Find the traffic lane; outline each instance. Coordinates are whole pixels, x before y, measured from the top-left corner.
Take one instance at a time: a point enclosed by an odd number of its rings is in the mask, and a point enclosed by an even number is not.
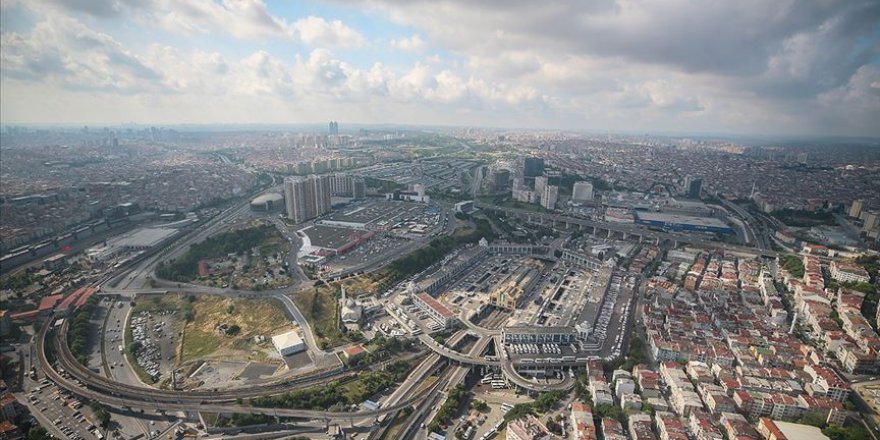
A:
[[[108,321],[107,333],[105,335],[105,341],[104,346],[111,378],[115,380],[126,384],[143,386],[144,384],[134,372],[133,368],[129,365],[128,360],[125,354],[125,332],[130,331],[126,327],[126,323],[127,317],[131,309],[131,302],[125,301],[115,303],[113,309],[112,315]],[[112,334],[112,337],[107,337]]]

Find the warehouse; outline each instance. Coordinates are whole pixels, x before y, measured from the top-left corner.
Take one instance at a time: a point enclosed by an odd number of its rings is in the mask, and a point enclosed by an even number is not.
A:
[[[704,232],[722,234],[729,234],[733,233],[732,228],[717,218],[689,216],[663,213],[637,211],[635,224],[642,225],[669,231]]]
[[[285,356],[301,352],[306,350],[305,343],[299,335],[296,330],[292,330],[272,337],[272,341],[279,353],[283,356]]]

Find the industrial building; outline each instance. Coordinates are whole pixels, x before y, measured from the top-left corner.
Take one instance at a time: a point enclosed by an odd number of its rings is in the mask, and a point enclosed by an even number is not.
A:
[[[253,199],[250,204],[251,211],[261,211],[270,212],[275,211],[284,206],[283,197],[280,193],[268,193],[259,196]]]
[[[669,231],[704,232],[722,234],[731,234],[734,232],[731,227],[720,220],[715,218],[703,217],[698,217],[652,212],[637,211],[635,222],[637,224]]]
[[[306,345],[295,329],[290,331],[272,337],[273,344],[282,356],[286,356],[304,351],[306,350]]]

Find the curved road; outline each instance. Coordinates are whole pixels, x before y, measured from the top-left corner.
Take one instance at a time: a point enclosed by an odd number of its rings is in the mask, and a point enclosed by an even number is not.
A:
[[[259,407],[238,404],[224,403],[239,398],[248,397],[250,390],[237,390],[235,396],[226,396],[221,392],[206,392],[208,396],[190,392],[178,392],[143,388],[115,383],[107,384],[89,375],[74,376],[83,372],[76,368],[66,371],[77,380],[94,388],[82,386],[56,371],[46,356],[45,340],[52,322],[48,321],[41,329],[37,339],[37,359],[46,375],[60,387],[82,397],[120,408],[137,408],[164,411],[200,411],[251,414],[259,414],[319,420],[340,420],[352,422],[355,420],[372,419],[383,414],[395,412],[421,400],[423,396],[417,395],[393,405],[373,411],[339,412]],[[435,391],[444,384],[439,382],[421,394],[427,394]],[[62,349],[61,357],[66,358],[67,353]],[[56,338],[55,342],[64,347],[66,343],[61,343]],[[271,393],[260,392],[256,395],[266,395]],[[276,388],[276,392],[284,392],[284,389]]]

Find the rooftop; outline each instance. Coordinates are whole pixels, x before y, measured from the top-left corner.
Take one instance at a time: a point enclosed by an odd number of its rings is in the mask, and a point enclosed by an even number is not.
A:
[[[729,226],[717,218],[705,217],[700,217],[663,213],[638,211],[636,214],[640,221],[660,222],[682,224],[686,224],[710,227],[729,228]]]
[[[143,228],[122,237],[115,243],[119,246],[126,247],[151,247],[172,236],[178,232],[176,229],[166,228]]]
[[[273,336],[272,339],[273,344],[280,350],[285,349],[283,348],[299,345],[303,343],[301,338],[296,330],[290,330],[290,331],[280,334]]]
[[[442,316],[446,318],[450,318],[456,316],[447,307],[426,293],[421,293],[417,296],[430,307],[440,314]]]

